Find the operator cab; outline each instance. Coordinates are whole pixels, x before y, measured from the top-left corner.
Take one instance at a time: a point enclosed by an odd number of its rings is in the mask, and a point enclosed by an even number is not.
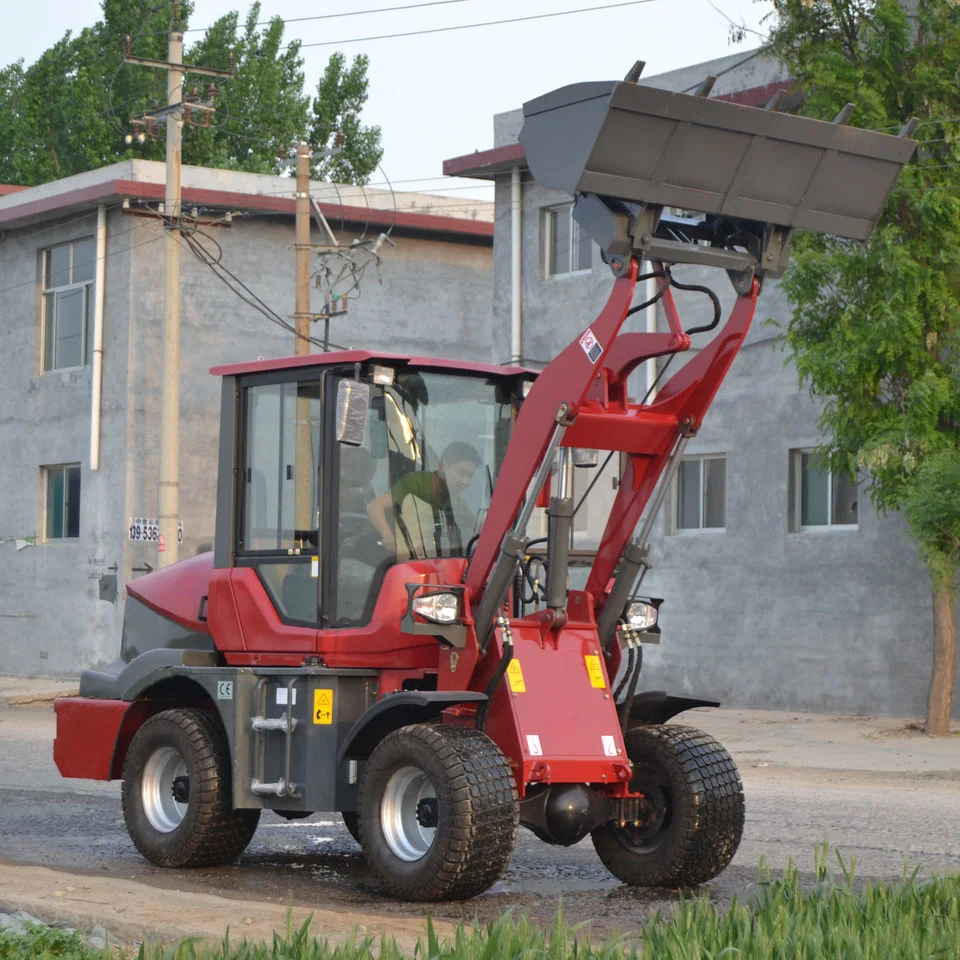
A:
[[[215,567],[253,567],[282,621],[290,625],[330,628],[359,626],[369,621],[385,572],[397,562],[465,556],[483,523],[523,393],[523,384],[535,375],[522,369],[352,351],[213,368],[224,378]]]

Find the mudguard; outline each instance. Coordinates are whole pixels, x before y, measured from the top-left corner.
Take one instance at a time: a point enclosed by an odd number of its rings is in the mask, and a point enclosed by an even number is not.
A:
[[[411,724],[428,722],[435,719],[447,708],[466,703],[480,704],[489,700],[485,693],[470,691],[405,691],[386,696],[360,716],[349,731],[338,751],[338,760],[366,758],[383,738],[397,728]]]
[[[662,724],[680,713],[699,707],[720,707],[719,701],[668,695],[665,691],[651,690],[636,694],[630,713],[630,724]]]

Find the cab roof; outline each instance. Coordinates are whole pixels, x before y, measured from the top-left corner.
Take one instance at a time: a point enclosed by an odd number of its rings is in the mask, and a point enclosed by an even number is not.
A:
[[[381,361],[388,366],[408,365],[412,367],[441,370],[456,373],[482,374],[499,377],[521,376],[530,377],[536,376],[537,372],[523,367],[481,363],[415,355],[357,350],[350,350],[243,362],[215,366],[210,369],[210,373],[217,376],[235,376],[244,374],[270,372],[290,369],[320,367]]]

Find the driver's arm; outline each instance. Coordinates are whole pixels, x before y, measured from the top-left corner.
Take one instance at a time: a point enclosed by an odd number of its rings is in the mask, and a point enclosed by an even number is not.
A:
[[[366,510],[369,519],[374,528],[378,532],[385,547],[390,550],[396,550],[396,540],[392,522],[389,516],[393,509],[393,491],[387,491],[367,504]]]

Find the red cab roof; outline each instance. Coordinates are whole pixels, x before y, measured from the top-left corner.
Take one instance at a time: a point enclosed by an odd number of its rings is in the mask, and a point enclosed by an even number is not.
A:
[[[309,367],[316,367],[382,361],[387,365],[408,364],[415,367],[498,376],[535,376],[536,372],[526,368],[422,356],[360,350],[350,350],[261,360],[214,366],[210,371],[213,375],[226,376]]]

